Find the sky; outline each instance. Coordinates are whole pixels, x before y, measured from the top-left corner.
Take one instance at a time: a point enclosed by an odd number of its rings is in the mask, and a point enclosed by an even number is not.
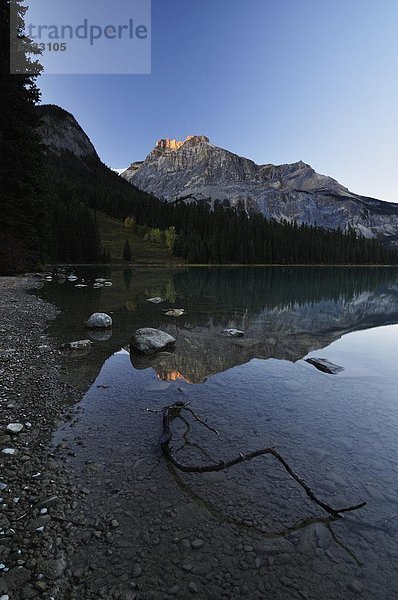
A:
[[[214,144],[260,163],[287,163],[302,160],[319,172],[333,177],[354,192],[398,203],[398,24],[398,2],[394,0],[188,0],[152,0],[152,65],[150,75],[42,75],[38,82],[42,92],[42,102],[57,104],[72,113],[89,136],[102,160],[111,167],[122,168],[137,160],[143,160],[159,138],[185,139],[189,134],[206,134]],[[129,54],[121,45],[119,58],[128,70]],[[112,0],[116,10],[128,11],[125,0]]]

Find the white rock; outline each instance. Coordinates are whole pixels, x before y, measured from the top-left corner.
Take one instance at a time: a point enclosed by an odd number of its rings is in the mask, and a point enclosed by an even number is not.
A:
[[[17,434],[21,432],[23,428],[23,424],[19,423],[11,423],[7,425],[7,431],[8,431],[14,434]]]
[[[103,285],[105,286],[103,287],[110,287],[112,286],[112,282],[110,281],[105,281]]]
[[[228,337],[242,337],[244,336],[244,332],[235,328],[231,328],[229,329],[224,329],[221,333],[221,335]]]
[[[0,482],[0,490],[2,491],[6,489],[7,489],[8,485],[2,482]]]
[[[70,275],[67,277],[68,281],[73,282],[77,280],[79,278],[74,275]]]
[[[17,452],[17,450],[12,448],[5,448],[1,451],[3,454],[10,455],[15,455]]]
[[[104,285],[103,283],[97,282],[93,284],[93,288],[96,289],[102,288]]]
[[[151,297],[153,298],[149,298],[145,301],[152,303],[157,304],[161,303],[165,301],[163,298],[159,297]]]
[[[90,349],[94,343],[90,340],[86,339],[84,340],[80,340],[72,342],[69,342],[62,345],[61,348],[67,350],[73,350],[77,351]]]
[[[76,288],[80,289],[81,288],[85,288],[89,287],[85,284],[76,284],[75,287]]]
[[[101,284],[105,283],[106,279],[102,278],[96,278],[95,281],[97,283],[103,283]]]
[[[165,313],[167,316],[178,317],[183,315],[184,313],[184,309],[178,308],[174,308],[166,311]]]
[[[107,328],[112,326],[112,318],[108,315],[105,313],[93,313],[90,317],[86,323],[86,326],[90,328]]]
[[[175,343],[176,339],[167,333],[153,328],[141,328],[134,333],[131,342],[131,349],[144,354],[152,354],[162,350]]]

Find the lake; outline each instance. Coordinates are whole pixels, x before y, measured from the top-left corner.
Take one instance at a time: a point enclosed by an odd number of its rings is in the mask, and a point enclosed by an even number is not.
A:
[[[100,597],[141,598],[236,598],[284,600],[289,599],[398,598],[398,393],[398,268],[292,267],[184,268],[177,269],[74,267],[78,281],[48,281],[39,292],[42,297],[58,306],[61,312],[49,329],[60,344],[93,336],[93,348],[84,356],[63,356],[64,378],[83,392],[85,397],[74,409],[74,415],[54,436],[55,454],[76,486],[75,498],[71,498],[74,519],[87,525],[78,529],[70,555],[74,579]],[[367,506],[336,520],[314,503],[275,459],[267,455],[215,473],[182,473],[165,460],[160,449],[161,413],[151,412],[178,401],[190,402],[192,410],[219,432],[218,436],[188,415],[173,422],[173,452],[180,462],[189,465],[209,464],[266,446],[274,446],[321,499],[336,508],[366,501]],[[149,358],[128,353],[131,333],[141,327],[157,327],[176,337],[175,351]],[[112,331],[87,331],[85,321],[95,311],[104,311],[113,317]],[[345,369],[336,375],[323,373],[303,359],[310,357],[326,358]],[[246,334],[242,338],[221,337],[223,328],[238,328]],[[95,277],[110,278],[112,287],[92,288]],[[171,306],[186,309],[181,317],[168,317],[164,311]],[[166,301],[155,306],[146,300],[159,295]],[[86,288],[75,287],[83,278]]]

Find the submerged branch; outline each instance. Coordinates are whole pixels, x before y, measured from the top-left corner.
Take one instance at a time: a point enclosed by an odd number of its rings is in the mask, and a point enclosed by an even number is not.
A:
[[[218,435],[218,431],[207,424],[207,422],[198,417],[191,408],[184,403],[179,401],[160,410],[155,410],[150,412],[163,412],[162,423],[161,448],[164,455],[175,467],[181,471],[189,473],[204,473],[220,471],[264,455],[271,455],[280,463],[291,477],[302,487],[309,498],[331,515],[337,518],[343,513],[356,510],[363,507],[368,503],[364,502],[347,507],[335,508],[319,499],[310,487],[290,466],[277,450],[273,447],[266,447],[243,454],[242,452],[236,457],[227,461],[221,460],[217,463],[209,465],[186,465],[177,460],[174,455],[170,445],[173,435],[170,424],[173,419],[179,416],[182,410],[188,411],[194,418],[198,422],[203,425],[208,429]]]

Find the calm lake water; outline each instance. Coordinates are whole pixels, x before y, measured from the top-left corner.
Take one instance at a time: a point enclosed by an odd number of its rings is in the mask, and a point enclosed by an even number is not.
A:
[[[378,268],[249,267],[245,268],[129,269],[75,268],[78,282],[48,282],[39,293],[62,310],[50,329],[60,344],[93,336],[94,345],[89,355],[64,358],[65,377],[86,393],[71,422],[63,426],[55,435],[56,454],[76,483],[75,517],[88,525],[78,528],[71,560],[76,583],[104,598],[163,598],[334,599],[398,599],[398,363],[398,269]],[[161,415],[149,412],[179,400],[190,401],[192,409],[220,432],[218,436],[193,421],[174,423],[173,447],[180,461],[190,465],[233,458],[240,453],[273,444],[322,499],[336,507],[367,501],[367,506],[336,521],[316,506],[272,457],[263,457],[214,474],[183,474],[166,463],[160,451]],[[177,338],[175,352],[150,359],[128,355],[130,335],[139,327],[157,327]],[[113,331],[88,333],[83,322],[95,311],[107,312],[113,316]],[[322,373],[302,359],[309,356],[326,358],[345,369],[335,376]],[[221,330],[232,327],[244,330],[244,338],[222,338]],[[113,287],[92,289],[94,277],[110,278]],[[177,319],[163,314],[167,307],[183,307],[186,313]],[[145,299],[160,295],[167,301],[155,306]],[[75,288],[83,277],[86,288]]]

